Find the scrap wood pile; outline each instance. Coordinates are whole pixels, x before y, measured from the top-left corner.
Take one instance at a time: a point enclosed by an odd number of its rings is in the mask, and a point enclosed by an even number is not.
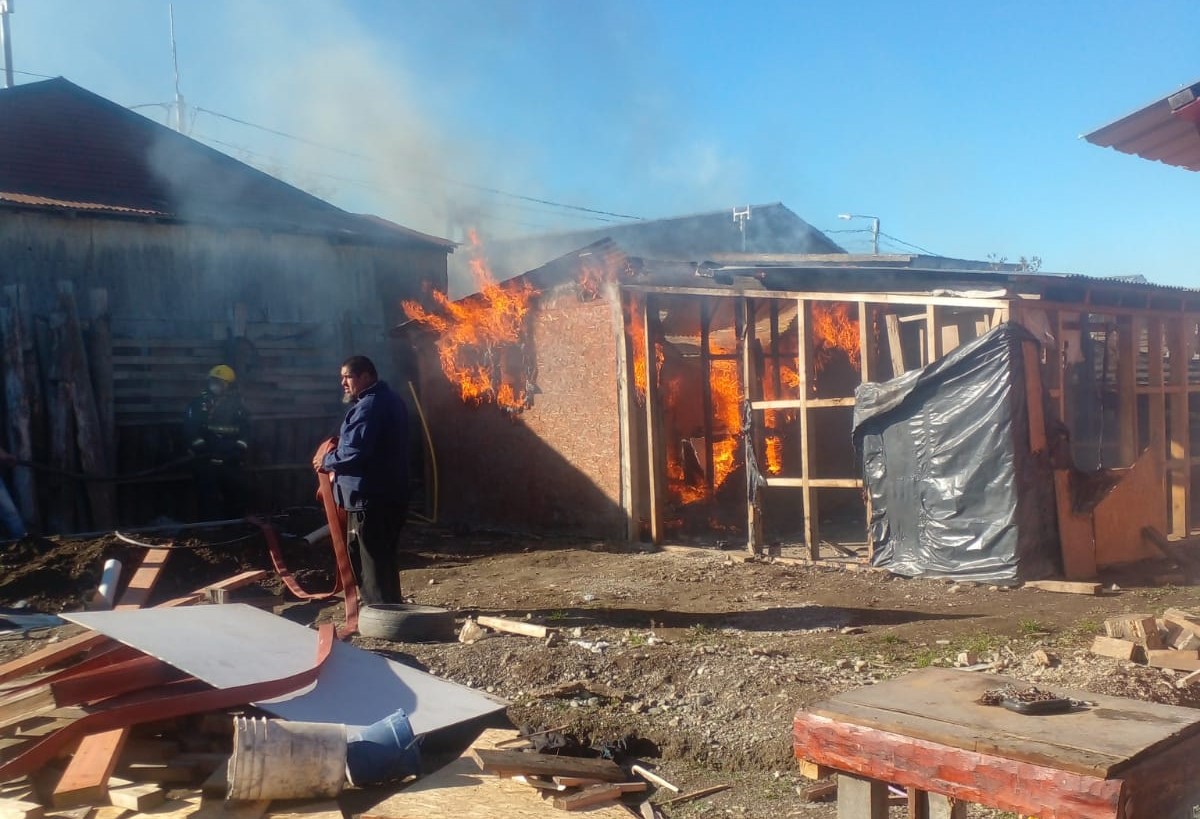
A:
[[[76,819],[111,819],[152,810],[155,815],[229,815],[232,805],[223,798],[225,765],[230,753],[233,719],[229,711],[249,701],[242,693],[218,691],[174,667],[94,631],[83,631],[0,666],[0,812],[25,819],[55,814]],[[148,600],[171,551],[151,549],[131,577],[115,609],[136,610]],[[267,573],[252,570],[159,605],[170,608],[197,603],[256,581]],[[239,819],[253,819],[266,811],[269,802],[237,805]],[[284,693],[288,685],[277,685],[274,689]]]
[[[563,812],[584,810],[597,819],[616,819],[632,816],[654,819],[667,815],[672,808],[728,790],[730,785],[722,784],[686,792],[633,758],[620,763],[609,758],[565,755],[589,752],[571,742],[543,742],[547,734],[557,735],[557,729],[519,734],[514,730],[488,729],[458,759],[414,783],[364,813],[360,819],[491,819],[498,816],[520,819],[560,816]]]
[[[1104,624],[1105,635],[1095,637],[1091,649],[1094,654],[1155,667],[1190,672],[1176,683],[1182,688],[1200,679],[1200,614],[1175,608],[1168,608],[1158,617],[1147,614],[1129,614],[1107,618]]]

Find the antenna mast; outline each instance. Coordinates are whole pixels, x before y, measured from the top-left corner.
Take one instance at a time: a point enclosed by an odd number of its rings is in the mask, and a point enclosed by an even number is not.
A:
[[[0,40],[3,44],[5,88],[12,88],[14,84],[10,26],[9,17],[12,12],[12,0],[0,0]]]
[[[748,204],[744,210],[738,210],[735,206],[732,210],[733,219],[738,225],[741,236],[742,252],[746,252],[746,222],[750,219],[751,213],[751,208]]]
[[[186,104],[180,90],[180,80],[175,35],[173,2],[169,6],[171,48],[174,67],[175,106],[176,130],[180,133],[185,133],[185,118]],[[0,0],[0,3],[7,2],[7,0]]]

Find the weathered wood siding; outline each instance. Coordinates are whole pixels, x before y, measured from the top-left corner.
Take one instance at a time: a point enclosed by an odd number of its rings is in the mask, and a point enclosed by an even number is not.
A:
[[[54,368],[38,338],[50,338],[60,311],[59,283],[70,282],[79,296],[80,316],[89,345],[102,341],[101,359],[111,368],[93,389],[115,428],[113,472],[124,477],[154,469],[186,454],[180,427],[184,406],[204,388],[206,372],[218,362],[233,365],[252,418],[254,433],[249,466],[255,490],[253,508],[264,511],[312,502],[311,453],[321,439],[335,432],[343,412],[337,375],[339,362],[354,352],[372,356],[384,377],[405,392],[405,381],[415,378],[408,357],[386,331],[401,319],[400,302],[446,286],[446,250],[440,247],[371,245],[318,235],[271,233],[258,230],[6,210],[0,212],[0,267],[5,285],[19,286],[21,310],[31,330],[25,340],[28,377],[41,379],[43,390],[53,390]],[[124,526],[164,516],[191,518],[194,501],[187,471],[175,470],[118,482],[117,519]],[[35,418],[35,461],[48,458],[48,418]],[[91,313],[89,294],[106,292],[107,315]],[[72,524],[76,530],[93,525],[84,515]],[[56,529],[34,520],[34,530]]]

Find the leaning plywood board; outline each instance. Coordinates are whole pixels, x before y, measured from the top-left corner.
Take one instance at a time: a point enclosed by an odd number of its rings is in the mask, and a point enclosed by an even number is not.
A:
[[[316,652],[317,632],[267,612],[242,604],[149,610],[72,613],[67,618],[120,641],[222,689],[276,679],[303,672]],[[282,718],[295,721],[342,723],[352,726],[370,725],[402,708],[408,713],[414,733],[423,734],[503,710],[505,702],[343,643],[338,642],[315,684],[300,692],[256,705]]]
[[[468,752],[458,759],[364,812],[361,819],[497,819],[562,819],[564,813],[542,798],[534,788],[511,780],[482,773]],[[591,808],[578,814],[598,819],[629,819],[629,812],[623,807],[610,804]],[[516,731],[492,729],[484,732],[473,745],[473,749],[490,749],[503,740],[517,737]]]

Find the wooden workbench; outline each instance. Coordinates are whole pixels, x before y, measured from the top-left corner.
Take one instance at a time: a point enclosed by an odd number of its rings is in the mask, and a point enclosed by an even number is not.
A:
[[[1030,716],[977,702],[984,691],[1011,684],[1024,689],[1029,683],[1001,676],[939,669],[923,669],[891,681],[850,691],[801,710],[794,718],[795,756],[839,772],[839,819],[881,819],[886,816],[886,783],[910,789],[910,812],[918,816],[962,817],[961,802],[972,802],[1047,819],[1193,819],[1193,805],[1200,803],[1200,711],[1041,685],[1062,697],[1091,701],[1096,705],[1056,715]]]

